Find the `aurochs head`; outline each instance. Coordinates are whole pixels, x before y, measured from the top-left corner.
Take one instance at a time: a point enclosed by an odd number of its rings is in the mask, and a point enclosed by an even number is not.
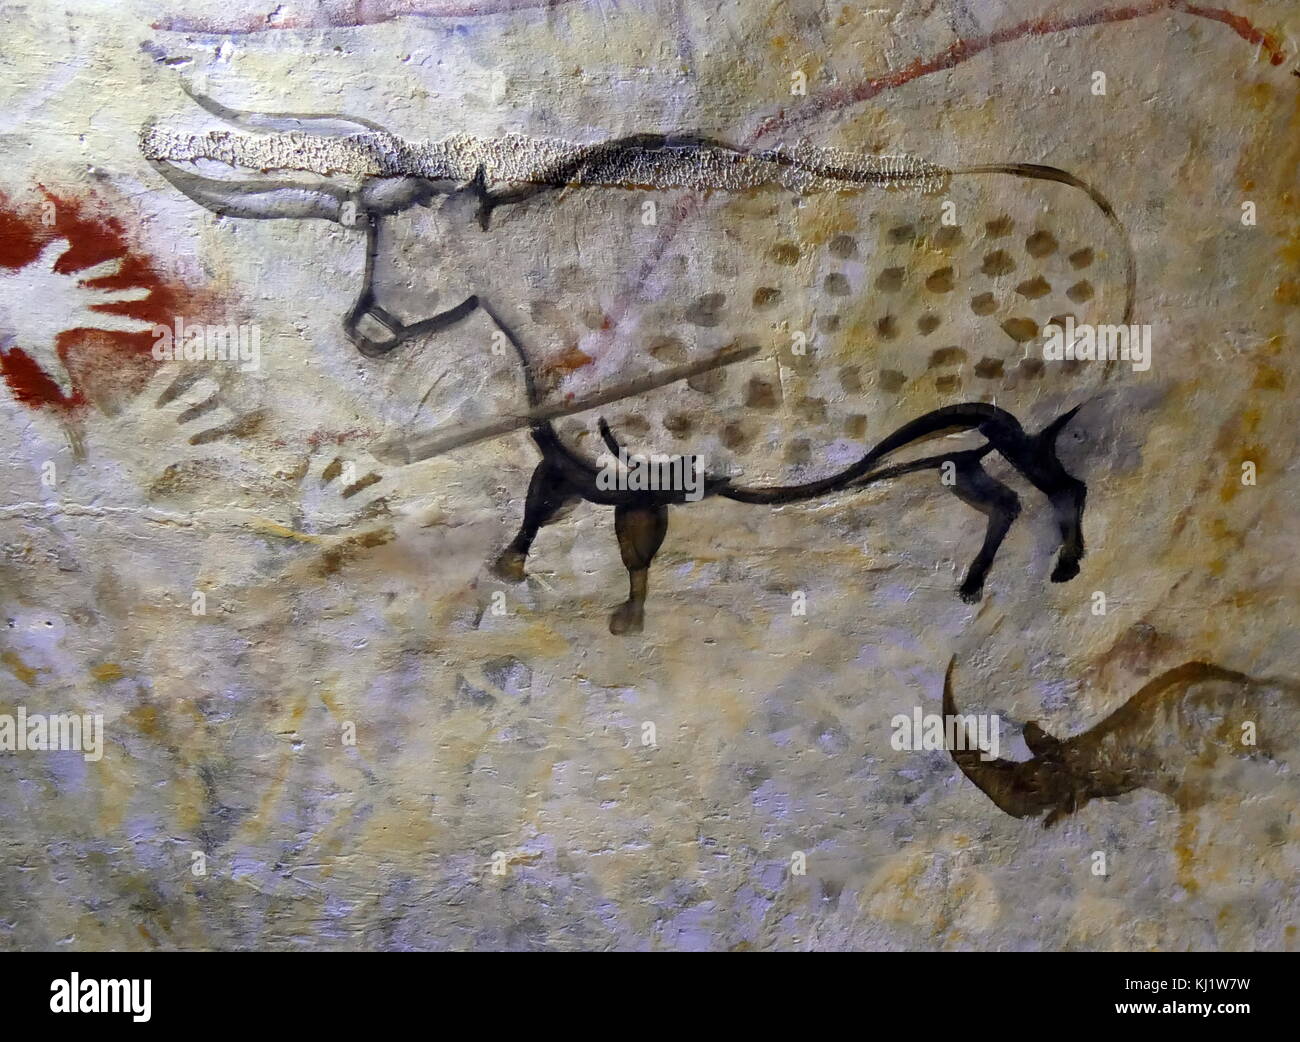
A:
[[[457,133],[434,140],[408,141],[368,121],[333,116],[238,113],[194,94],[201,108],[240,129],[190,133],[150,125],[143,130],[140,148],[162,176],[197,203],[224,216],[258,219],[316,218],[365,231],[368,243],[365,286],[344,322],[348,334],[363,354],[380,357],[414,335],[462,318],[474,295],[521,294],[520,275],[531,288],[570,266],[582,267],[583,307],[605,306],[596,295],[687,294],[707,300],[724,297],[695,290],[701,277],[673,267],[684,254],[665,252],[656,229],[659,205],[680,220],[699,211],[720,219],[720,225],[700,218],[682,240],[711,239],[697,251],[712,258],[711,275],[737,267],[728,257],[742,239],[719,239],[727,222],[742,219],[744,208],[721,205],[761,189],[772,189],[764,206],[817,194],[829,197],[899,187],[928,190],[943,182],[949,172],[911,156],[873,156],[815,147],[751,151],[693,134],[634,134],[587,144],[513,134],[487,139]],[[560,235],[484,237],[499,206],[527,213],[529,199],[545,206],[552,191],[572,202]],[[848,295],[845,275],[832,276],[825,292],[832,297]],[[599,202],[571,187],[620,189]],[[700,325],[717,326],[722,321],[705,306],[693,315]],[[538,254],[526,269],[510,265],[531,247]],[[431,318],[402,318],[431,315],[436,292],[450,294]],[[255,177],[228,177],[237,168],[261,172]]]
[[[1000,759],[984,762],[978,753],[956,749],[950,753],[962,772],[1004,812],[1020,819],[1046,813],[1045,826],[1049,826],[1095,799],[1114,798],[1144,787],[1162,793],[1185,806],[1203,797],[1193,777],[1225,756],[1254,756],[1257,745],[1241,741],[1241,724],[1248,723],[1252,732],[1265,713],[1286,723],[1267,729],[1273,739],[1291,733],[1300,687],[1291,682],[1262,680],[1205,662],[1191,661],[1153,678],[1111,714],[1074,737],[1059,741],[1031,720],[1022,733],[1033,757],[1021,762]],[[944,683],[944,713],[955,714],[951,662]]]
[[[411,242],[435,242],[446,219],[463,226],[465,213],[482,217],[482,179],[456,177],[339,173],[339,169],[367,169],[366,155],[384,147],[392,135],[369,121],[334,116],[272,115],[232,111],[203,96],[190,94],[206,111],[244,130],[271,132],[261,137],[217,132],[195,138],[147,126],[142,134],[142,149],[156,171],[191,200],[221,216],[259,220],[316,219],[333,222],[364,237],[367,250],[364,281],[356,301],[343,317],[343,328],[361,354],[380,358],[413,337],[449,325],[474,308],[465,302],[434,313],[435,291],[411,278],[412,258],[397,256],[410,251],[396,245],[393,217],[409,214]],[[263,154],[263,168],[256,177],[239,176],[235,168],[253,163],[244,153]],[[285,148],[284,166],[276,166],[276,149]],[[212,176],[214,165],[225,175],[228,170],[233,176]],[[313,164],[318,172],[301,170]]]
[[[1016,818],[1034,817],[1048,813],[1043,825],[1048,826],[1085,805],[1092,797],[1085,782],[1074,777],[1066,765],[1061,742],[1041,728],[1036,722],[1030,721],[1023,729],[1023,736],[1034,757],[1021,763],[1003,759],[984,760],[978,750],[950,750],[950,754],[963,773],[1002,811]],[[946,717],[957,714],[952,686],[954,659],[949,664],[944,681],[943,710]]]

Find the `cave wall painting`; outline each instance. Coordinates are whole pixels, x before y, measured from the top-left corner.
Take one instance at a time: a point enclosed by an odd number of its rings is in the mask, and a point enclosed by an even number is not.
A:
[[[21,913],[0,932],[6,947],[1294,948],[1294,702],[1294,409],[1287,391],[1296,329],[1294,16],[1285,5],[1031,3],[1022,11],[904,3],[896,12],[764,4],[536,5],[261,5],[83,4],[8,11],[14,58],[0,74],[7,153],[0,194],[0,355],[6,476],[0,585],[5,601],[1,719],[77,712],[102,723],[100,756],[31,748],[0,752],[0,784],[8,797],[0,891]],[[1052,357],[1052,335],[1132,329],[1130,358]],[[969,719],[986,748],[900,740],[900,720]],[[636,488],[630,473],[657,458],[673,488]]]

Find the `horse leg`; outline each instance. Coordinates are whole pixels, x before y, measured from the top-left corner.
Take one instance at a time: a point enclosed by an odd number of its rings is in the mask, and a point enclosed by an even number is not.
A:
[[[642,632],[644,620],[644,605],[648,587],[649,568],[666,535],[668,522],[668,507],[660,504],[620,505],[615,507],[615,528],[622,560],[629,573],[629,599],[611,614],[609,624],[611,633],[618,634]]]
[[[531,478],[525,504],[523,520],[519,532],[497,558],[492,567],[494,574],[507,581],[518,582],[525,578],[525,563],[532,544],[539,530],[555,518],[560,509],[577,497],[561,474],[544,459],[535,469]]]

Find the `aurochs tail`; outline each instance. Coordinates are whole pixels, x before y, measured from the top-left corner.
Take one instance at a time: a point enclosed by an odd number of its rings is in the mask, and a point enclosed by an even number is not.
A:
[[[994,426],[1003,440],[1028,440],[1019,421],[1007,411],[987,403],[970,402],[940,408],[908,422],[880,442],[856,462],[836,473],[825,478],[799,485],[757,488],[729,485],[719,491],[719,495],[741,502],[760,504],[775,504],[808,500],[852,485],[860,487],[862,478],[890,454],[911,444],[946,434],[975,429],[984,433],[984,428]]]

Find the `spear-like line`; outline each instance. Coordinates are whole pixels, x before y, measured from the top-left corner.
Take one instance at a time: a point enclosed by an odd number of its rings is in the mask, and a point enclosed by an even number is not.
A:
[[[397,440],[381,443],[371,451],[379,462],[398,465],[418,462],[464,446],[503,435],[538,422],[575,414],[625,398],[634,396],[754,357],[761,350],[757,345],[741,348],[724,348],[709,358],[679,366],[625,383],[587,397],[537,407],[479,427],[449,432],[436,432],[406,440]]]

